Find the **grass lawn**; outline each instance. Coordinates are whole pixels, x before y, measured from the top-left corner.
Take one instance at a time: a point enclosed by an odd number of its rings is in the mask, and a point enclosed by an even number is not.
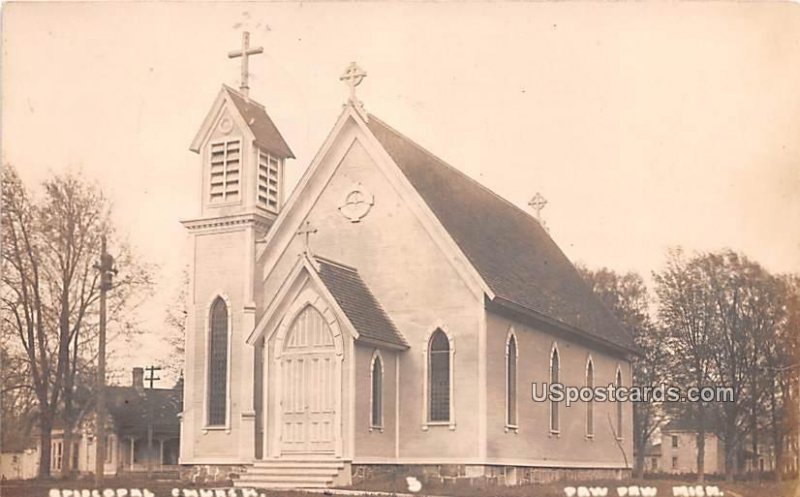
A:
[[[425,485],[417,495],[423,496],[430,495],[460,497],[566,497],[565,487],[607,487],[609,497],[618,495],[617,488],[623,486],[653,487],[657,489],[657,496],[673,496],[673,487],[694,484],[685,480],[662,480],[649,480],[565,482],[540,485],[530,485],[511,487],[485,486],[471,486],[465,483],[438,485]],[[69,489],[90,490],[96,488],[91,480],[49,480],[11,481],[0,482],[0,497],[49,497],[51,489]],[[147,489],[156,497],[171,497],[174,489],[193,489],[230,488],[229,484],[220,483],[197,486],[174,480],[150,480],[140,477],[108,478],[101,488],[106,489]],[[737,497],[800,497],[800,493],[796,493],[796,482],[737,482],[730,484],[723,482],[708,482],[707,485],[715,485],[722,491],[724,496]],[[354,490],[408,493],[404,479],[396,481],[370,481],[351,488]],[[258,491],[258,497],[321,497],[320,493],[274,491]],[[237,490],[236,497],[242,497],[242,490]]]

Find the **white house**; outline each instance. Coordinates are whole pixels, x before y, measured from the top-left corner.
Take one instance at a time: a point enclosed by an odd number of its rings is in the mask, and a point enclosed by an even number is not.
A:
[[[662,460],[660,470],[667,473],[680,474],[697,473],[697,460],[698,454],[697,435],[698,427],[696,421],[689,417],[682,417],[671,421],[661,428],[661,456]],[[725,457],[724,446],[715,433],[706,433],[704,447],[704,474],[723,474],[725,470]]]
[[[353,64],[343,77],[352,87],[351,97],[291,196],[285,198],[283,178],[293,154],[263,106],[248,96],[246,79],[240,92],[223,85],[190,147],[198,155],[202,194],[199,217],[184,222],[193,243],[180,463],[211,472],[244,472],[236,484],[252,486],[320,486],[349,483],[352,477],[401,465],[421,474],[494,479],[507,483],[549,479],[567,474],[604,477],[627,475],[632,453],[631,404],[560,404],[531,401],[531,382],[559,381],[571,385],[631,384],[632,338],[583,283],[579,274],[536,219],[447,164],[363,108],[354,91],[364,74]]]

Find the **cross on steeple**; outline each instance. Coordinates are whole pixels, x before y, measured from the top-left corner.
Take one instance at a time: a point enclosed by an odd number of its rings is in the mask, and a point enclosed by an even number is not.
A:
[[[340,80],[344,82],[349,87],[350,91],[349,101],[355,104],[360,105],[360,104],[356,97],[356,88],[363,80],[367,75],[355,62],[351,62],[344,72],[340,77]]]
[[[250,48],[249,43],[249,32],[245,31],[242,34],[242,48],[239,50],[229,52],[228,57],[233,58],[242,57],[241,66],[241,77],[240,92],[246,97],[248,97],[249,87],[249,56],[263,53],[263,47]]]
[[[307,220],[302,227],[297,233],[298,236],[304,236],[304,253],[309,256],[311,256],[310,241],[310,235],[317,233],[317,229],[312,227],[311,223]]]

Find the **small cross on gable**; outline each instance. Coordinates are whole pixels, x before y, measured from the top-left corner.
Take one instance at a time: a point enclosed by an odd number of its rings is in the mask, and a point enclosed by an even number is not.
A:
[[[304,236],[304,253],[310,257],[311,256],[310,241],[310,235],[317,233],[317,229],[312,227],[311,223],[307,220],[301,228],[296,234],[299,236]]]
[[[246,31],[242,33],[242,48],[239,50],[229,52],[228,57],[231,58],[237,58],[241,57],[241,77],[240,92],[246,97],[248,96],[249,88],[249,56],[263,53],[263,47],[258,47],[250,48],[249,43],[249,32]]]

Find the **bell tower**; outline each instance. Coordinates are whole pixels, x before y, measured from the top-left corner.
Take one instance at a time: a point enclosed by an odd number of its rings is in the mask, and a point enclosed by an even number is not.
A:
[[[238,91],[223,84],[189,149],[199,155],[200,197],[200,216],[183,222],[191,237],[190,290],[187,308],[186,357],[182,427],[181,464],[192,464],[202,461],[200,454],[215,454],[215,459],[234,465],[253,461],[256,420],[253,396],[255,352],[244,340],[255,327],[255,241],[262,239],[277,217],[284,200],[283,178],[286,161],[295,157],[263,105],[249,97],[249,57],[264,52],[260,47],[250,48],[249,34],[244,32],[241,49],[230,52],[227,56],[241,60],[241,82]]]
[[[242,69],[240,89],[236,91],[224,84],[189,149],[198,154],[202,164],[201,212],[203,216],[215,217],[251,213],[262,216],[271,222],[277,215],[283,200],[283,172],[286,160],[295,158],[264,106],[249,97],[249,57],[264,52],[261,47],[253,48],[249,47],[249,33],[244,32],[241,49],[229,53],[229,58],[240,58]]]

